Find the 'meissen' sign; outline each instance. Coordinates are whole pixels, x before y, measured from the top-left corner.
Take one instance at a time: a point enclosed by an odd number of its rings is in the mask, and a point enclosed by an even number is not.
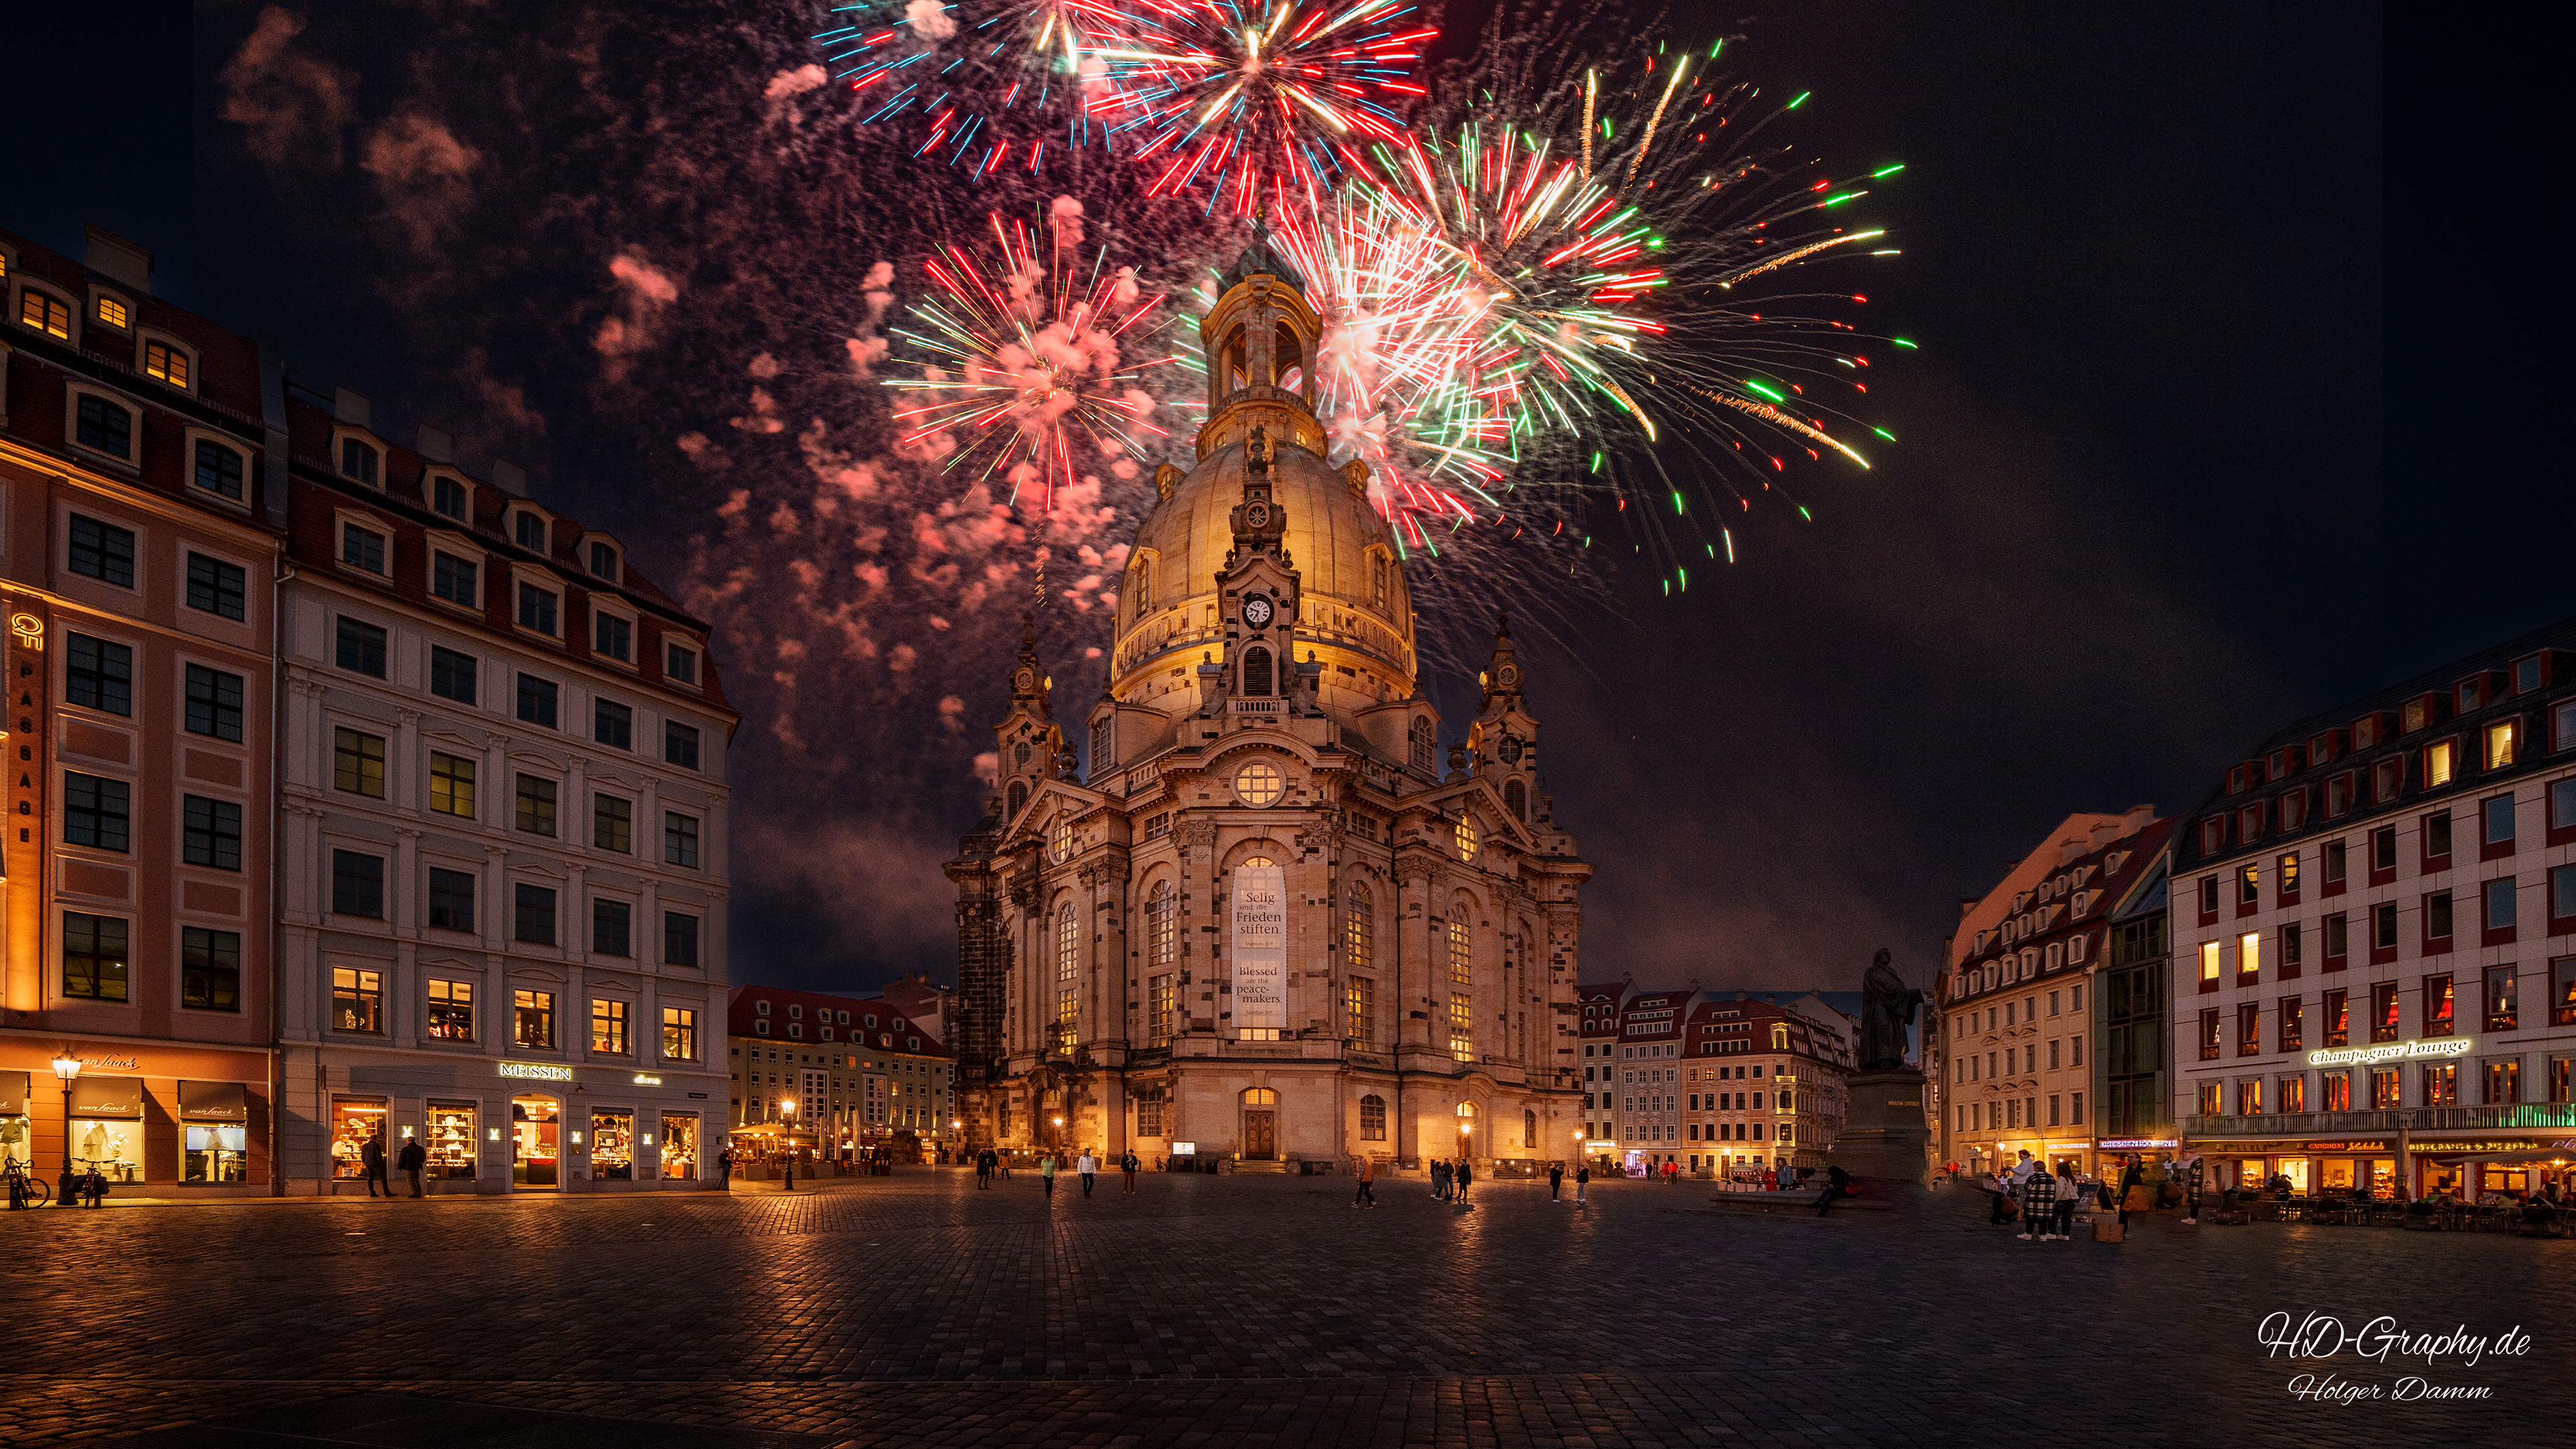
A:
[[[1276,866],[1237,867],[1231,878],[1232,1022],[1238,1029],[1285,1028],[1286,1002],[1284,868]]]

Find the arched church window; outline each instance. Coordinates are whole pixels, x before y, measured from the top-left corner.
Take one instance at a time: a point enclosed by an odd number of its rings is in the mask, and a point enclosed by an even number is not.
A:
[[[1130,618],[1140,618],[1150,606],[1153,580],[1153,567],[1151,558],[1140,558],[1130,567],[1127,594],[1132,603]]]
[[[1386,1103],[1383,1097],[1372,1094],[1362,1097],[1360,1105],[1360,1136],[1363,1141],[1386,1141]]]
[[[1151,963],[1157,967],[1169,967],[1177,958],[1176,896],[1172,882],[1167,879],[1157,883],[1149,898],[1147,909],[1148,940]]]
[[[1505,801],[1507,808],[1515,819],[1527,820],[1527,792],[1524,783],[1517,779],[1506,782]]]
[[[1346,897],[1346,922],[1345,929],[1346,969],[1353,972],[1371,970],[1373,955],[1373,903],[1369,891],[1360,883],[1354,880],[1349,886]]]
[[[1105,714],[1092,724],[1089,768],[1090,778],[1096,781],[1115,764],[1114,741],[1115,714]]]
[[[1373,605],[1383,614],[1388,608],[1388,578],[1389,560],[1383,552],[1372,552],[1370,556],[1371,566],[1371,584]]]
[[[1251,1107],[1268,1107],[1277,1105],[1278,1098],[1276,1090],[1256,1087],[1245,1089],[1241,1094],[1243,1105]]]
[[[1272,694],[1272,656],[1267,648],[1255,647],[1246,651],[1243,669],[1243,693],[1250,697],[1265,697]]]
[[[1283,320],[1276,330],[1274,341],[1274,383],[1280,388],[1293,391],[1298,389],[1303,382],[1302,347],[1296,332]]]
[[[1006,818],[1015,818],[1024,805],[1027,795],[1026,783],[1016,780],[1009,786]]]
[[[1079,952],[1079,919],[1075,907],[1069,902],[1062,906],[1057,918],[1056,961],[1056,1005],[1053,1027],[1059,1048],[1069,1049],[1074,1041],[1077,1012],[1076,982]]]
[[[1472,819],[1462,815],[1455,828],[1454,837],[1459,856],[1462,862],[1472,862],[1480,846],[1480,834]]]
[[[1472,954],[1467,905],[1462,901],[1454,905],[1446,924],[1447,948],[1450,980],[1455,984],[1472,984]]]
[[[1245,330],[1239,327],[1230,333],[1221,350],[1226,381],[1225,391],[1230,392],[1241,389],[1248,382],[1248,370]]]
[[[1522,1148],[1536,1148],[1537,1125],[1534,1111],[1524,1110],[1524,1127]]]
[[[1074,831],[1069,816],[1060,816],[1049,826],[1048,847],[1050,859],[1059,865],[1072,857],[1074,851]]]
[[[1428,716],[1416,716],[1408,730],[1410,763],[1413,768],[1427,772],[1434,768],[1434,745],[1432,728]]]

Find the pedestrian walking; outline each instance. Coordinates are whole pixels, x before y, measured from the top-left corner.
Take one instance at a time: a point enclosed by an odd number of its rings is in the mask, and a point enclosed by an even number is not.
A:
[[[405,1172],[409,1186],[409,1197],[416,1199],[423,1198],[423,1173],[426,1155],[422,1143],[416,1139],[408,1139],[399,1154],[398,1165]]]
[[[1049,1154],[1041,1158],[1038,1165],[1046,1197],[1051,1198],[1058,1165],[1053,1156]]]
[[[1579,1165],[1575,1175],[1577,1194],[1575,1203],[1578,1208],[1584,1207],[1586,1194],[1590,1177],[1589,1166]]]
[[[1449,1193],[1449,1168],[1444,1159],[1433,1159],[1430,1170],[1435,1199],[1445,1201]]]
[[[1364,1206],[1373,1209],[1375,1205],[1373,1187],[1376,1163],[1373,1157],[1362,1157],[1360,1167],[1357,1190],[1353,1204],[1355,1208]]]
[[[1140,1159],[1130,1150],[1122,1156],[1120,1163],[1124,1184],[1124,1195],[1134,1195],[1136,1191],[1136,1176],[1141,1167]]]
[[[1098,1159],[1086,1148],[1077,1158],[1076,1167],[1082,1194],[1086,1199],[1092,1196],[1099,1165]]]
[[[362,1171],[370,1198],[378,1197],[378,1185],[380,1181],[384,1183],[383,1197],[390,1199],[392,1195],[386,1173],[386,1159],[381,1135],[368,1138],[361,1148]]]
[[[1819,1217],[1825,1216],[1836,1201],[1850,1192],[1849,1177],[1845,1169],[1837,1164],[1828,1168],[1828,1182],[1819,1197],[1816,1210]]]
[[[2055,1205],[2057,1235],[2060,1241],[2071,1241],[2075,1211],[2082,1192],[2075,1164],[2070,1160],[2061,1164],[2058,1172]]]
[[[976,1182],[978,1190],[987,1190],[991,1188],[996,1169],[997,1154],[989,1147],[977,1153],[975,1160]]]
[[[1007,1155],[1000,1155],[998,1159],[998,1174],[1001,1181],[1011,1181],[1012,1165],[1011,1158]]]
[[[1456,1200],[1463,1205],[1467,1201],[1469,1188],[1474,1178],[1471,1162],[1462,1158],[1456,1165],[1455,1174]]]
[[[720,1190],[729,1190],[730,1178],[734,1163],[734,1157],[729,1147],[720,1150],[718,1161],[720,1172]]]
[[[1561,1164],[1551,1164],[1548,1176],[1551,1189],[1551,1202],[1561,1201],[1561,1188],[1565,1174]]]

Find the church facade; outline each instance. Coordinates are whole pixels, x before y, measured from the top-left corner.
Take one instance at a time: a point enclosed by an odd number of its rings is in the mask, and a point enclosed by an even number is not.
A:
[[[1334,468],[1311,403],[1319,321],[1290,266],[1258,243],[1237,260],[1201,329],[1210,362],[1210,409],[1191,470],[1162,465],[1120,589],[1107,689],[1086,717],[1089,768],[1078,776],[1032,635],[1024,639],[997,734],[999,777],[983,818],[946,869],[959,890],[958,1101],[970,1145],[1233,1160],[1251,1167],[1439,1157],[1543,1163],[1579,1157],[1583,1125],[1576,1008],[1581,886],[1591,873],[1539,790],[1539,720],[1528,711],[1507,625],[1499,626],[1476,717],[1441,761],[1438,714],[1421,695],[1403,565],[1357,462]]]

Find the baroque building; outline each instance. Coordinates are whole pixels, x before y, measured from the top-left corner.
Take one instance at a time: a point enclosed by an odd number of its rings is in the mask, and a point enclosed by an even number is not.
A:
[[[1089,769],[1078,777],[1032,632],[1024,639],[998,731],[998,788],[947,870],[959,889],[959,1106],[969,1143],[1280,1164],[1383,1157],[1565,1160],[1578,1154],[1582,1120],[1574,1019],[1581,885],[1590,873],[1538,790],[1539,734],[1506,626],[1499,626],[1476,717],[1441,768],[1438,713],[1421,694],[1403,560],[1368,498],[1365,465],[1332,466],[1311,399],[1320,323],[1291,267],[1258,242],[1236,261],[1201,329],[1210,363],[1210,412],[1190,471],[1163,464],[1120,589],[1106,693],[1088,712]]]

